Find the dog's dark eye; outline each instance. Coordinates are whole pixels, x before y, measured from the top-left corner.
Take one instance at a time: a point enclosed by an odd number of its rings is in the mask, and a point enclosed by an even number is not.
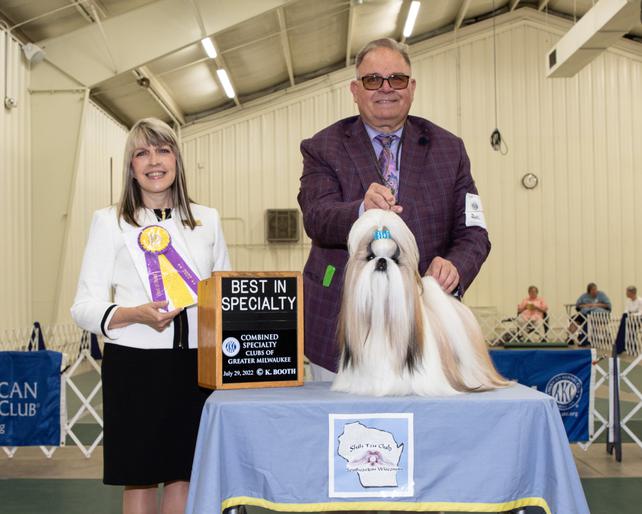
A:
[[[399,264],[400,250],[398,246],[396,250],[396,251],[392,258],[393,261],[397,264]]]
[[[373,257],[375,257],[373,253],[369,253],[366,258],[369,261],[373,259],[375,258]]]

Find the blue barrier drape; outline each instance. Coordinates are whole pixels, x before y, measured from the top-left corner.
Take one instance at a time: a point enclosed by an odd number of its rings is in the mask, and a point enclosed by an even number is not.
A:
[[[61,384],[61,370],[62,353],[44,350],[36,352],[20,352],[16,351],[0,352],[0,446],[27,446],[38,445],[59,446],[61,436],[60,396]]]
[[[489,353],[498,371],[505,377],[550,395],[556,400],[569,441],[574,442],[588,441],[592,355],[590,349],[581,350],[494,350]]]

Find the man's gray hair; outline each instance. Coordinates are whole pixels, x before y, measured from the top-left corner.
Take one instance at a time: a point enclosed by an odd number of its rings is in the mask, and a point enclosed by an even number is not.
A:
[[[634,286],[628,286],[626,289],[627,292],[630,292],[634,294],[637,294],[637,288]]]
[[[356,56],[355,61],[355,67],[358,68],[367,54],[371,51],[380,48],[386,48],[394,51],[400,54],[408,65],[411,66],[410,58],[408,52],[409,48],[406,44],[398,42],[391,38],[381,38],[372,41],[363,46]]]

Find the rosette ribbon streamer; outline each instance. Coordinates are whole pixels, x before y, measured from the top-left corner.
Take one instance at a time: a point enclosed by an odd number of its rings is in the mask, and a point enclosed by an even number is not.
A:
[[[197,293],[199,278],[190,268],[173,246],[170,234],[166,229],[158,225],[151,225],[142,229],[138,237],[138,245],[144,251],[149,283],[153,301],[164,301],[168,299],[173,304],[174,308],[182,308],[193,304]]]

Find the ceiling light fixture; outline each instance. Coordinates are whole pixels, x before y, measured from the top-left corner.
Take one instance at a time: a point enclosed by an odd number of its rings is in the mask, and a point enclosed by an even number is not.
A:
[[[209,37],[208,37],[201,39],[201,43],[203,47],[209,58],[214,59],[217,57],[217,53],[212,41]]]
[[[217,74],[225,92],[228,98],[235,98],[236,94],[229,78],[225,69],[218,69]]]
[[[404,38],[408,38],[412,33],[420,6],[420,1],[416,0],[411,2],[406,21],[404,26],[403,33]]]

